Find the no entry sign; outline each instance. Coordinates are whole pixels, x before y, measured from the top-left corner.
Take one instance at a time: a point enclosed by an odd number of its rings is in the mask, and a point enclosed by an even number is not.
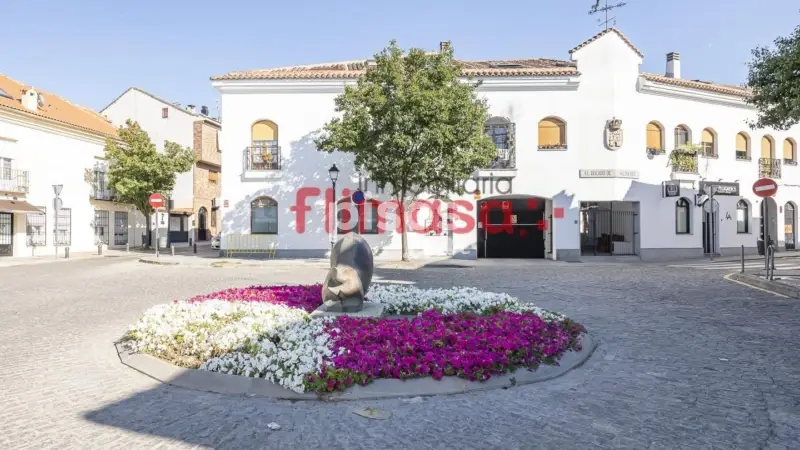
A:
[[[753,192],[758,196],[764,198],[772,196],[776,193],[778,188],[777,183],[773,180],[769,178],[761,178],[754,183],[753,188]]]
[[[164,199],[161,194],[157,193],[153,193],[149,198],[149,205],[155,209],[158,209],[164,206]]]

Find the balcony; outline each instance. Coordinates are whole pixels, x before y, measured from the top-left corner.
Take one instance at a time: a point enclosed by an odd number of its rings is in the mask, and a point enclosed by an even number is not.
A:
[[[268,171],[281,170],[281,153],[280,146],[276,144],[272,144],[264,146],[248,147],[244,150],[243,156],[244,171]]]
[[[95,186],[92,195],[92,199],[96,200],[107,201],[115,201],[117,197],[116,192],[112,189],[107,188],[103,188]]]
[[[497,148],[497,152],[495,158],[488,163],[487,169],[515,169],[515,159],[513,153],[511,149],[505,148]]]
[[[11,193],[27,193],[29,190],[29,171],[6,168],[0,169],[0,191]]]
[[[693,152],[687,152],[678,150],[674,150],[670,158],[673,173],[694,174],[698,174],[698,161],[697,154]]]
[[[758,163],[759,167],[758,171],[759,177],[764,177],[776,179],[781,179],[781,166],[782,160],[775,158],[759,158]]]

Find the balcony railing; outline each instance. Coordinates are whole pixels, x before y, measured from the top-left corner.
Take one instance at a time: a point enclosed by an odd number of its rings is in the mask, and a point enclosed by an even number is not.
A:
[[[782,160],[775,158],[759,158],[759,176],[764,177],[780,179],[781,177],[781,166]]]
[[[488,165],[487,169],[515,169],[515,162],[513,154],[511,149],[505,148],[497,148],[496,156]]]
[[[243,163],[245,171],[260,171],[281,170],[281,155],[280,146],[276,144],[274,145],[247,147],[243,153]]]
[[[662,155],[666,153],[664,149],[663,148],[653,147],[647,147],[646,149],[646,153],[652,155]]]
[[[693,174],[698,172],[698,161],[696,153],[684,152],[677,150],[672,153],[671,158],[672,171],[678,173],[689,173]]]
[[[746,150],[736,150],[736,160],[746,161],[751,159]]]
[[[704,142],[702,143],[701,144],[701,150],[700,150],[703,155],[704,156],[710,158],[715,158],[719,155],[717,155],[715,147],[713,143],[709,142]]]
[[[2,168],[0,171],[0,191],[15,193],[27,193],[29,190],[29,171],[6,168]]]
[[[115,191],[112,189],[99,187],[95,187],[93,190],[92,198],[96,200],[111,201],[116,200],[117,195]]]
[[[794,166],[798,165],[798,161],[792,158],[784,158],[783,160],[783,164],[784,166],[789,165]]]

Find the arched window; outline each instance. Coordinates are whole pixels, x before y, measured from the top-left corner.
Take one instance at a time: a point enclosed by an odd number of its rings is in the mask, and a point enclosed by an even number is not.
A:
[[[263,196],[255,199],[251,202],[251,234],[278,234],[278,203],[270,197]]]
[[[567,149],[566,132],[566,126],[565,122],[557,118],[549,117],[540,121],[538,125],[538,144],[539,149]]]
[[[749,220],[750,222],[749,204],[743,199],[737,203],[737,233],[749,233]]]
[[[646,132],[647,130],[647,151],[650,153],[664,153],[664,137],[663,128],[658,122],[651,122],[647,124]]]
[[[676,234],[690,234],[690,204],[688,200],[684,198],[681,198],[676,201],[675,210],[676,230]]]
[[[750,139],[747,133],[743,132],[739,132],[736,136],[736,160],[750,160]]]
[[[278,144],[278,125],[269,120],[261,120],[253,124],[251,128],[251,138],[250,157],[252,164],[252,170],[275,170],[280,169],[280,148]]]
[[[766,135],[761,138],[761,158],[765,158],[774,159],[775,155],[774,148],[774,141],[771,136]]]
[[[796,151],[797,149],[796,144],[792,138],[788,138],[784,140],[783,149],[783,158],[785,164],[795,165],[797,163],[796,156]]]
[[[690,131],[688,127],[684,125],[678,125],[674,130],[675,144],[675,148],[677,149],[685,145],[689,145],[691,142],[691,135]]]
[[[485,129],[486,134],[491,138],[496,148],[497,153],[495,158],[490,164],[490,168],[507,168],[513,165],[512,151],[513,147],[514,131],[514,126],[508,119],[501,117],[492,117],[486,122]]]
[[[701,142],[702,150],[703,154],[708,157],[717,157],[716,134],[711,128],[705,128],[702,133],[702,138]]]

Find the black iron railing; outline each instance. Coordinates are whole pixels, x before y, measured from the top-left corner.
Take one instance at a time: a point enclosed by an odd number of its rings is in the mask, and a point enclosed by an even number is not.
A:
[[[487,168],[492,169],[515,169],[515,160],[513,153],[511,149],[505,148],[497,148],[497,152],[495,157],[489,164]]]
[[[258,171],[281,170],[281,155],[280,146],[276,144],[267,144],[269,145],[246,147],[243,153],[243,163],[245,171]]]
[[[113,189],[105,188],[100,186],[95,186],[93,190],[92,198],[96,200],[108,201],[112,201],[116,199],[116,193]]]
[[[759,158],[759,176],[762,177],[776,178],[779,179],[781,178],[781,166],[782,160],[775,158]]]
[[[749,160],[751,159],[746,150],[738,150],[737,148],[736,153],[736,160]]]
[[[0,171],[0,191],[22,193],[27,193],[29,189],[29,171],[6,168],[2,168]]]

